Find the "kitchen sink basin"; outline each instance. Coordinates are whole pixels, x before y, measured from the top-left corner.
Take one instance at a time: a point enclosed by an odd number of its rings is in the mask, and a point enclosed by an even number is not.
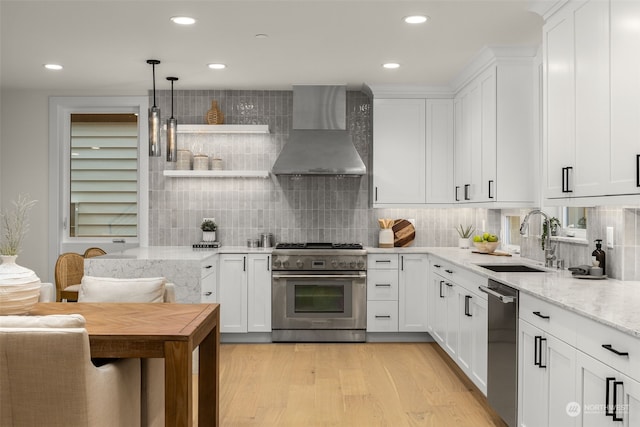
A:
[[[546,271],[541,269],[535,268],[527,265],[517,264],[496,264],[492,265],[480,264],[476,264],[479,266],[490,270],[496,272],[515,272],[519,273],[528,272],[541,273],[545,273]]]

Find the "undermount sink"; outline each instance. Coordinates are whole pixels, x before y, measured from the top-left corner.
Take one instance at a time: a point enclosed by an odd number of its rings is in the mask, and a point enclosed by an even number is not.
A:
[[[522,264],[496,264],[492,265],[482,264],[476,264],[480,267],[488,269],[495,272],[519,272],[517,273],[527,272],[544,273],[547,271]]]

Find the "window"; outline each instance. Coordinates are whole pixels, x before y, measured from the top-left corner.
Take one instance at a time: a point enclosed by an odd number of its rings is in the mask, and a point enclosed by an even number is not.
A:
[[[50,172],[49,189],[50,233],[49,262],[52,268],[59,253],[71,251],[82,253],[87,246],[100,246],[108,252],[134,246],[146,246],[148,241],[148,156],[147,97],[54,97],[50,98]]]
[[[562,219],[561,221],[563,229],[563,236],[572,237],[586,239],[587,217],[587,210],[583,207],[563,207],[561,210]]]

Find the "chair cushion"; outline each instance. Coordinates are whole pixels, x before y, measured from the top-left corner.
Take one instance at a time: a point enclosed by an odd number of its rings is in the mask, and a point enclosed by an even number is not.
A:
[[[122,279],[118,278],[98,277],[85,275],[82,279],[78,297],[78,302],[163,302],[165,290],[165,277]]]
[[[85,318],[79,314],[71,314],[69,315],[58,315],[32,316],[16,315],[0,316],[0,327],[3,328],[85,328]]]
[[[78,292],[80,288],[81,285],[79,284],[74,284],[76,285],[71,285],[64,288],[63,290],[66,291],[73,291]]]

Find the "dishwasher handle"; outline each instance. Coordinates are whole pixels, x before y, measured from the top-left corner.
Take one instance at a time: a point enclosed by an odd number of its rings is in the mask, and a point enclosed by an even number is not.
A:
[[[490,295],[495,297],[505,304],[514,302],[517,298],[515,297],[501,294],[485,286],[479,286],[479,290]]]

